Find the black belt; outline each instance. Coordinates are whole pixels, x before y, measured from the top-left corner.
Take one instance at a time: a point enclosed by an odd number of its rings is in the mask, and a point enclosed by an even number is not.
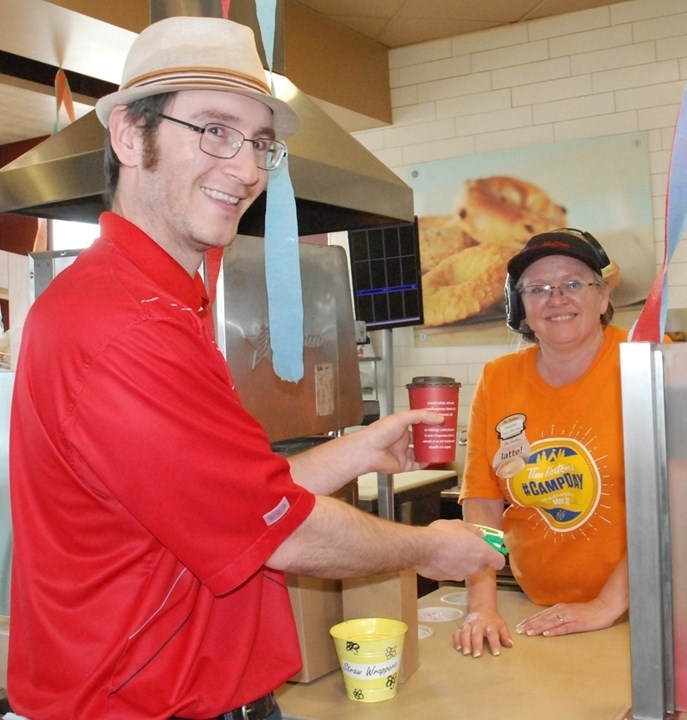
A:
[[[252,702],[235,709],[222,713],[206,720],[263,720],[269,716],[274,710],[276,706],[276,701],[272,692]],[[175,716],[169,720],[183,720],[185,719]]]

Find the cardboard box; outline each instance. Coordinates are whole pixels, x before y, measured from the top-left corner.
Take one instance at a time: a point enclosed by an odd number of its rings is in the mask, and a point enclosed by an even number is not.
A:
[[[290,680],[298,682],[310,682],[339,667],[333,641],[329,633],[329,628],[343,620],[341,581],[320,579],[303,576],[287,575],[288,588],[298,632],[303,663],[303,669]]]
[[[342,580],[343,620],[365,617],[383,617],[404,621],[409,628],[405,638],[401,667],[400,682],[405,682],[419,666],[418,615],[417,590],[417,574],[409,569],[394,573],[389,573],[353,579]]]

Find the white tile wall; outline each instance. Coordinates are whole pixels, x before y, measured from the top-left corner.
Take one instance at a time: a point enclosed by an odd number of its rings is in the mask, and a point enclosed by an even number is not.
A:
[[[394,125],[357,134],[358,139],[401,176],[406,165],[483,152],[644,130],[649,132],[650,157],[657,264],[662,260],[666,186],[674,126],[687,75],[687,2],[683,0],[632,0],[622,3],[393,50],[389,59]],[[470,400],[484,362],[518,346],[518,337],[505,344],[420,347],[412,327],[393,330],[394,408],[408,407],[405,385],[413,375],[432,373],[453,376],[462,383],[459,423],[465,425]],[[687,309],[687,244],[680,246],[669,271],[670,307]]]

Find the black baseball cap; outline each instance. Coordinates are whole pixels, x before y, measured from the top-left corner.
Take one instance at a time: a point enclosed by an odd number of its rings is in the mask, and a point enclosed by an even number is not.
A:
[[[508,274],[513,282],[517,282],[526,268],[539,259],[553,255],[564,255],[580,260],[599,275],[603,275],[603,270],[611,264],[600,243],[591,234],[571,228],[561,228],[553,231],[539,234],[532,237],[525,245],[522,250],[509,261],[507,265]]]

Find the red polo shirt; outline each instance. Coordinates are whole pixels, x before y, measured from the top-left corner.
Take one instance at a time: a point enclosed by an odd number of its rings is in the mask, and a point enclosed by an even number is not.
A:
[[[8,693],[15,711],[37,720],[208,717],[258,698],[292,676],[300,667],[298,644],[283,574],[265,569],[264,562],[312,511],[315,497],[292,481],[286,460],[272,453],[264,430],[242,407],[224,359],[213,340],[207,317],[205,289],[199,277],[193,278],[143,232],[112,212],[101,216],[101,238],[52,282],[32,307],[24,329],[13,400],[10,472],[14,536]]]

